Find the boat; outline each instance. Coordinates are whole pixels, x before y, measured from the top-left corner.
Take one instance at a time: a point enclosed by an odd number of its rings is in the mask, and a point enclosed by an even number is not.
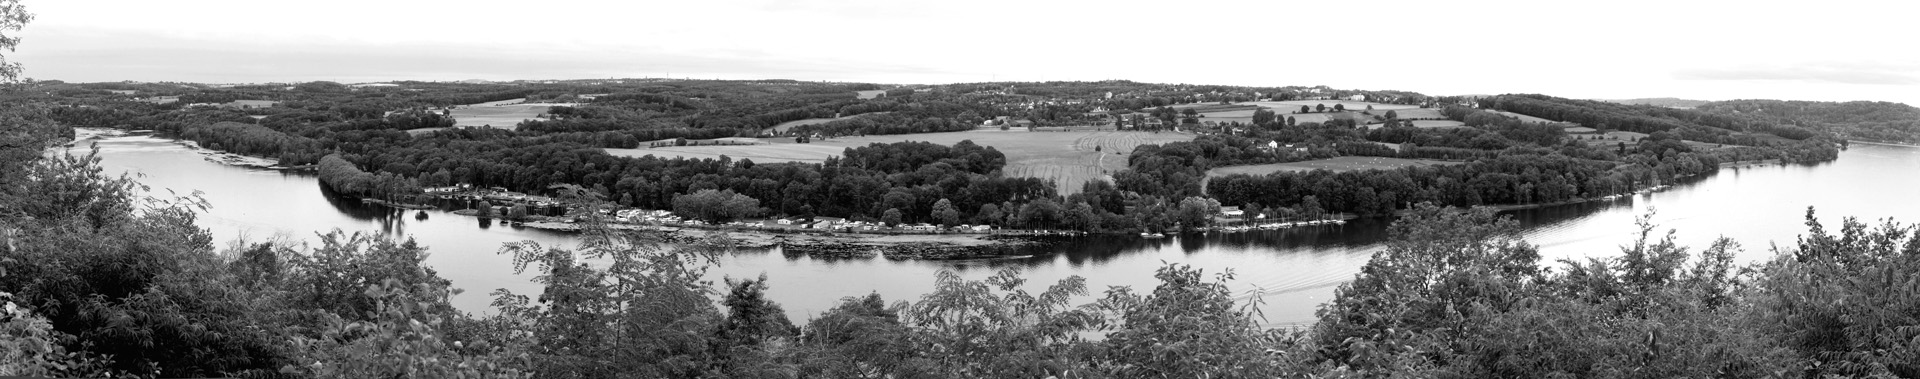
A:
[[[1155,239],[1160,238],[1164,238],[1164,235],[1160,233],[1149,233],[1144,232],[1140,233],[1141,238]]]

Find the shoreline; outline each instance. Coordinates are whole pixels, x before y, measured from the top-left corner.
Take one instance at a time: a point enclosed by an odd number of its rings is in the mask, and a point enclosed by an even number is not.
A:
[[[1920,144],[1907,144],[1891,142],[1864,141],[1862,140],[1846,140],[1850,143],[1867,144],[1871,145],[1892,146],[1899,147],[1920,148]]]

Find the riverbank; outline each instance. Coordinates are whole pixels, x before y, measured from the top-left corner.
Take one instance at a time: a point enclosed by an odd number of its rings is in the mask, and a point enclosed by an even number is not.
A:
[[[1048,246],[1059,239],[1033,236],[992,234],[900,234],[894,235],[812,232],[786,232],[734,229],[709,229],[675,226],[608,223],[602,226],[616,230],[646,231],[660,233],[666,241],[673,243],[689,243],[707,240],[717,235],[722,236],[731,247],[761,249],[780,248],[786,256],[805,256],[818,259],[861,259],[879,256],[894,260],[943,260],[993,258],[1022,255],[1027,248]],[[579,232],[586,227],[579,223],[550,221],[521,222],[522,227],[563,232]]]
[[[1908,144],[1888,142],[1863,141],[1861,140],[1848,140],[1849,143],[1876,145],[1901,147],[1920,148],[1920,144]]]

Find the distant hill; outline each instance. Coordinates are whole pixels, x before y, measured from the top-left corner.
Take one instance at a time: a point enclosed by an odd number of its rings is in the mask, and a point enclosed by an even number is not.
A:
[[[1845,102],[1790,101],[1774,100],[1734,100],[1708,103],[1697,108],[1702,112],[1740,117],[1758,121],[1800,126],[1807,129],[1831,133],[1841,138],[1868,141],[1913,144],[1920,143],[1920,109],[1902,103],[1858,101]]]
[[[1679,108],[1688,109],[1695,108],[1709,103],[1711,101],[1683,99],[1668,97],[1660,98],[1647,98],[1625,99],[1599,100],[1601,101],[1634,105],[1648,105],[1672,108]]]

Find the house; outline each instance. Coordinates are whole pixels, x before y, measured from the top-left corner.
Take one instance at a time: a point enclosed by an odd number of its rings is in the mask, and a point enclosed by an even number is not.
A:
[[[781,218],[783,219],[778,219],[776,220],[776,224],[781,225],[791,225],[793,224],[793,220],[789,219]]]
[[[1237,206],[1222,206],[1221,208],[1220,215],[1225,217],[1238,218],[1244,216],[1245,212]]]
[[[1354,95],[1346,97],[1346,100],[1355,101],[1366,101],[1366,96],[1364,95]]]

